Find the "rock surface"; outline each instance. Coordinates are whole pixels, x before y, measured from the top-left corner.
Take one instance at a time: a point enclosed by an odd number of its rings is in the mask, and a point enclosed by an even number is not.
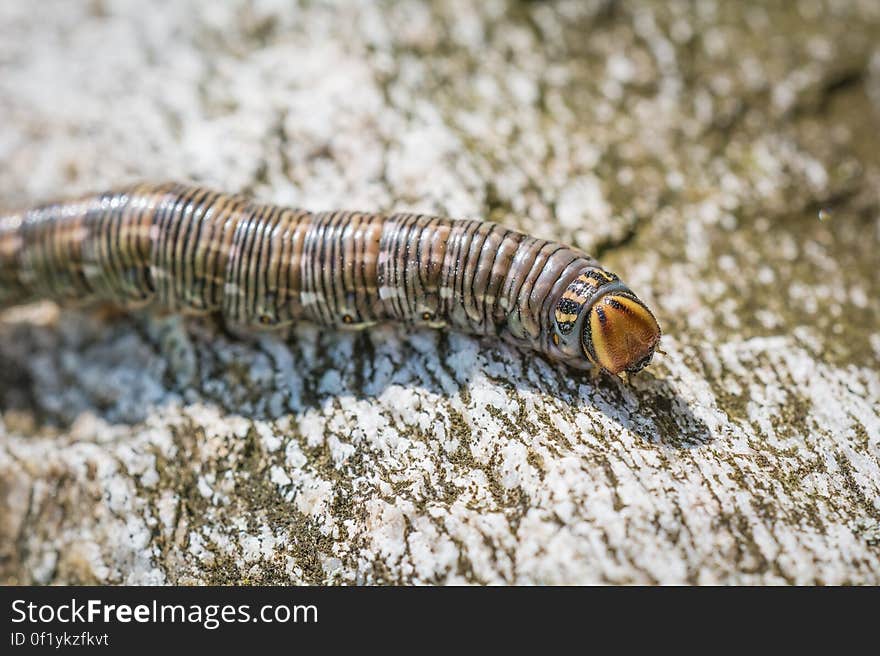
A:
[[[187,179],[311,209],[415,209],[457,216],[481,216],[586,248],[618,273],[658,311],[667,354],[630,381],[584,376],[489,341],[453,334],[383,328],[364,334],[333,333],[301,325],[286,335],[230,336],[205,320],[56,308],[50,302],[6,310],[0,319],[0,579],[7,583],[880,583],[880,154],[880,4],[875,2],[691,3],[437,1],[433,4],[233,2],[71,2],[0,3],[0,198],[7,207],[144,179]]]

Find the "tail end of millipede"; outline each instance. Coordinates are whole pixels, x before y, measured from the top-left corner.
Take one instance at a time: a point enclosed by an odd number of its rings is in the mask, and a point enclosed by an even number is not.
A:
[[[21,231],[22,218],[21,214],[6,214],[0,213],[0,309],[28,301],[30,294],[21,281],[20,256],[23,245]]]

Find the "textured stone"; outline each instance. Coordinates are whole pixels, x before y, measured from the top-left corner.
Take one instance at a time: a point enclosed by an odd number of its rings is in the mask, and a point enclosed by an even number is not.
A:
[[[563,2],[310,3],[74,2],[0,3],[0,200],[10,206],[146,179],[180,178],[313,209],[406,209],[485,218],[579,245],[600,257],[654,307],[665,329],[663,357],[629,381],[583,376],[486,339],[385,327],[359,335],[298,326],[285,335],[230,335],[208,320],[134,313],[122,316],[43,303],[5,311],[0,324],[0,581],[45,583],[580,583],[607,582],[778,583],[880,583],[880,277],[877,273],[880,211],[880,6],[874,0],[756,4]]]

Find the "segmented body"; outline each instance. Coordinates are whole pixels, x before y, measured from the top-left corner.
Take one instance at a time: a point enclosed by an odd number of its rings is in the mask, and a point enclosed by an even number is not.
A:
[[[450,328],[477,334],[490,334],[582,367],[584,356],[560,349],[560,338],[578,314],[567,311],[564,296],[588,297],[600,287],[618,280],[581,251],[479,220],[457,220],[407,213],[385,215],[345,211],[316,213],[259,203],[249,198],[176,183],[138,186],[40,206],[0,217],[0,304],[6,305],[43,297],[61,301],[98,299],[127,304],[155,303],[171,310],[220,313],[232,325],[273,327],[304,319],[339,328],[362,328],[383,320]]]

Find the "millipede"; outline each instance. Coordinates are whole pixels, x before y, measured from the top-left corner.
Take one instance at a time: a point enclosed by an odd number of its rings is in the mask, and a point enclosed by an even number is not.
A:
[[[241,194],[227,194],[179,183],[137,185],[0,214],[0,307],[46,298],[61,302],[99,300],[129,306],[153,304],[171,311],[220,314],[231,326],[277,328],[302,320],[340,329],[361,329],[386,321],[493,336],[575,368],[618,373],[639,371],[650,362],[662,336],[659,324],[647,306],[617,277],[584,252],[570,246],[533,237],[492,222],[473,219],[451,219],[412,213],[381,214],[349,211],[313,212],[261,203]]]

